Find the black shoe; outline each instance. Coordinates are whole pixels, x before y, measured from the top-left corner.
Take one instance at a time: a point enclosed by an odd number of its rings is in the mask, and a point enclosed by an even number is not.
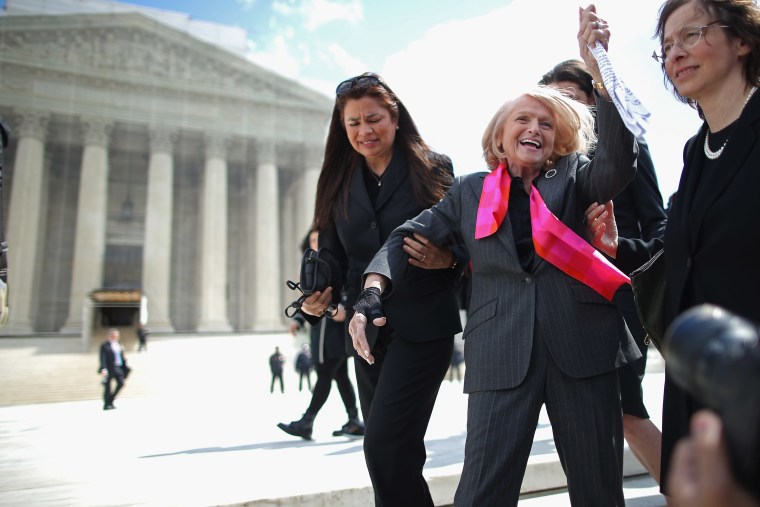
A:
[[[365,426],[359,419],[355,418],[350,418],[348,422],[342,426],[342,428],[333,432],[333,436],[364,436],[365,432]]]
[[[291,435],[299,437],[305,440],[311,440],[313,425],[313,417],[305,415],[300,419],[287,424],[283,423],[278,423],[278,427],[282,430]]]
[[[105,405],[103,408],[103,410],[111,410],[117,408],[112,404],[108,404],[110,405]]]

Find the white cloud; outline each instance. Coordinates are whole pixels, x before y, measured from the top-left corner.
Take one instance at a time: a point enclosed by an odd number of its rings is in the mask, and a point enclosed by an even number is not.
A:
[[[574,41],[575,27],[562,23],[559,16],[541,16],[540,27],[523,21],[534,18],[535,12],[549,12],[533,0],[529,2],[517,2],[481,17],[438,25],[403,51],[388,57],[382,74],[409,108],[425,138],[433,147],[450,155],[454,161],[457,175],[484,169],[480,146],[482,132],[492,115],[505,100],[532,86],[548,68],[547,55],[552,62],[575,56],[578,52],[552,41],[561,40]],[[567,3],[570,16],[578,8]]]
[[[256,3],[256,0],[236,0],[238,4],[240,4],[243,9],[248,10],[253,8]]]
[[[481,17],[438,25],[405,49],[387,58],[382,73],[410,110],[425,138],[433,147],[452,156],[457,174],[482,170],[484,166],[480,151],[480,141],[483,130],[494,112],[507,99],[534,85],[543,73],[561,60],[578,57],[577,39],[578,7],[571,2],[552,0],[515,0],[512,4]],[[675,100],[663,86],[659,66],[648,57],[656,43],[651,39],[660,0],[643,0],[633,9],[626,3],[608,0],[596,2],[599,14],[609,21],[612,31],[609,55],[617,72],[653,114],[646,138],[651,148],[664,198],[676,189],[680,177],[683,142],[696,132],[699,121],[693,112]]]
[[[482,170],[484,166],[480,151],[480,139],[486,124],[501,103],[536,83],[540,76],[561,60],[578,57],[577,32],[578,6],[566,0],[513,0],[511,4],[480,17],[453,21],[435,26],[401,51],[387,57],[380,71],[409,108],[425,138],[434,148],[452,156],[457,174]],[[656,44],[652,37],[661,0],[640,0],[636,7],[618,0],[597,0],[599,14],[609,21],[612,31],[609,55],[617,72],[653,115],[646,135],[654,160],[664,199],[676,189],[682,167],[682,149],[685,141],[695,133],[700,122],[693,110],[675,100],[663,86],[660,68],[649,56]],[[252,60],[290,78],[295,79],[332,98],[336,81],[368,70],[367,64],[337,42],[322,46],[321,39],[298,40],[298,34],[281,32],[271,46],[252,51]],[[339,3],[327,0],[306,0],[302,3],[276,3],[279,14],[301,17],[310,29],[334,20],[357,21],[363,17],[360,3]],[[307,63],[320,68],[306,75]],[[388,27],[388,36],[393,38],[393,26]]]
[[[272,70],[286,77],[298,80],[301,68],[301,60],[297,57],[290,53],[290,49],[285,37],[278,36],[273,39],[273,43],[268,47],[260,51],[255,50],[255,45],[251,44],[252,50],[246,55],[248,59],[264,67]]]
[[[327,55],[331,62],[339,68],[341,75],[348,77],[360,74],[366,71],[367,68],[365,62],[355,57],[339,44],[333,43],[328,46],[328,51]]]
[[[286,2],[278,1],[273,1],[271,7],[272,11],[279,14],[287,17],[297,11],[290,3]]]
[[[327,0],[305,0],[300,2],[273,1],[272,6],[272,11],[281,16],[288,18],[300,17],[299,24],[309,31],[313,31],[322,26],[334,21],[346,21],[353,24],[363,21],[363,8],[361,0],[335,1]]]
[[[305,19],[305,29],[312,31],[331,22],[343,20],[354,24],[363,20],[363,8],[360,0],[352,0],[348,2],[342,2],[326,0],[309,0],[302,3],[300,10]]]

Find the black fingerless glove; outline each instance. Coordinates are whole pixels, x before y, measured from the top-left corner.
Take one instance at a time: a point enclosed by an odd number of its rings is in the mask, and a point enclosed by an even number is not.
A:
[[[381,292],[379,288],[373,286],[364,289],[359,295],[357,301],[353,307],[356,313],[360,313],[366,316],[369,322],[377,318],[383,318],[384,316],[382,309],[381,296]]]

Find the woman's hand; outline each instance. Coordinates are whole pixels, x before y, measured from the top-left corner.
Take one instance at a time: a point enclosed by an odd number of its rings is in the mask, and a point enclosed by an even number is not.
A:
[[[585,9],[579,7],[579,29],[577,37],[579,45],[580,55],[584,61],[595,82],[601,83],[602,79],[597,62],[589,48],[594,46],[597,41],[601,43],[605,50],[608,50],[610,35],[609,26],[606,21],[601,18],[597,15],[595,5],[591,4]],[[606,89],[597,89],[597,92],[603,97],[609,99]]]
[[[385,325],[387,321],[383,313],[382,308],[381,295],[387,283],[387,278],[375,273],[369,273],[365,280],[365,288],[360,294],[354,307],[355,312],[349,324],[349,333],[352,339],[352,344],[359,357],[363,358],[370,364],[374,364],[374,356],[371,354],[370,349],[366,336],[366,329],[368,318],[372,318],[373,325],[380,327]]]
[[[320,317],[324,314],[332,300],[332,287],[328,287],[322,292],[318,291],[312,294],[304,300],[301,307],[301,311],[310,315]]]
[[[588,230],[588,234],[591,239],[591,244],[600,251],[612,258],[616,258],[616,254],[618,246],[618,232],[616,222],[614,216],[614,207],[612,201],[609,201],[602,205],[595,203],[589,206],[585,212]]]
[[[336,310],[335,314],[332,318],[332,320],[337,322],[341,322],[345,321],[347,314],[346,310],[342,304],[339,304]]]
[[[449,269],[455,264],[456,258],[449,248],[436,246],[425,237],[414,232],[413,237],[405,237],[403,249],[409,256],[409,264],[426,269]]]

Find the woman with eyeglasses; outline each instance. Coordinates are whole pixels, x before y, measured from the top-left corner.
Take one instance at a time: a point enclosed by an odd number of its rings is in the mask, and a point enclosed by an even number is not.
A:
[[[695,107],[704,121],[698,133],[687,142],[684,151],[684,168],[668,219],[664,240],[667,279],[665,318],[668,324],[680,313],[701,303],[712,303],[760,324],[758,293],[760,286],[760,264],[756,258],[760,247],[760,200],[757,195],[760,188],[760,99],[755,92],[760,82],[760,10],[754,0],[668,0],[661,6],[656,32],[662,46],[652,55],[662,66],[666,85],[679,100]],[[662,431],[661,491],[667,493],[672,454],[677,441],[688,434],[690,417],[701,407],[695,399],[672,382],[666,363]],[[599,238],[595,245],[633,270],[664,245],[658,241],[649,243],[617,237],[613,227],[603,226],[610,217],[599,208],[591,214],[592,224]]]
[[[395,325],[394,316],[386,310],[397,289],[407,284],[406,259],[402,244],[406,235],[424,231],[435,244],[463,244],[472,262],[472,287],[464,338],[466,371],[464,388],[468,396],[467,430],[463,469],[453,503],[458,507],[500,507],[517,505],[541,409],[544,405],[552,425],[554,439],[567,479],[570,500],[574,506],[593,507],[624,506],[622,483],[623,433],[617,366],[642,356],[612,298],[627,278],[588,244],[583,212],[592,201],[610,199],[628,185],[635,175],[637,148],[634,136],[627,130],[603,86],[593,88],[597,103],[598,141],[592,161],[586,155],[596,140],[592,113],[586,105],[551,87],[539,87],[517,96],[498,109],[483,132],[482,147],[488,170],[457,178],[444,199],[397,228],[366,269],[364,287],[348,328],[361,360],[372,362],[374,353],[366,344],[365,330],[368,323]],[[581,54],[596,83],[601,83],[601,73],[587,46],[599,40],[606,46],[610,29],[592,6],[581,10],[578,38]]]
[[[365,423],[364,452],[377,506],[432,506],[433,502],[422,472],[426,457],[424,437],[439,389],[450,363],[454,335],[461,330],[455,287],[466,259],[459,262],[451,250],[438,248],[420,235],[407,237],[405,249],[408,253],[407,280],[386,303],[386,312],[393,317],[393,325],[372,329],[370,344],[376,359],[372,365],[363,360],[354,362],[361,408]],[[421,137],[407,109],[390,87],[376,74],[366,73],[338,84],[317,192],[313,227],[320,230],[319,246],[330,250],[340,260],[348,306],[348,322],[353,314],[352,306],[361,290],[362,275],[369,262],[395,228],[442,198],[453,180],[453,168],[449,158],[433,152]],[[312,316],[321,316],[342,289],[333,287],[307,298],[301,310]],[[349,337],[346,352],[353,353]]]

